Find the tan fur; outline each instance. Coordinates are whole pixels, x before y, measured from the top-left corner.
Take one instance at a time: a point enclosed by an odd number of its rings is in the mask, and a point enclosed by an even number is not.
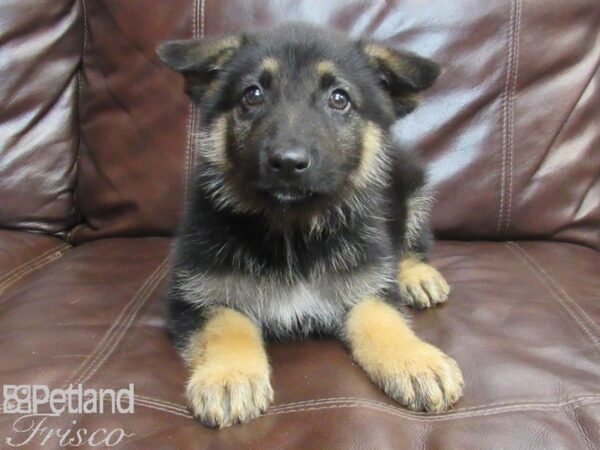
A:
[[[367,297],[350,311],[345,326],[346,336],[354,358],[363,368],[375,383],[379,385],[390,397],[412,409],[438,412],[446,410],[462,395],[463,383],[462,375],[455,361],[447,356],[435,347],[419,339],[413,332],[400,312],[377,297]]]
[[[261,334],[257,326],[242,314],[232,309],[219,307],[214,309],[212,315],[201,329],[191,336],[183,355],[191,370],[186,391],[188,400],[192,413],[207,425],[220,427],[239,422],[245,422],[257,416],[267,408],[273,398],[273,392],[269,381],[270,369]]]
[[[319,61],[315,66],[316,73],[320,77],[327,74],[335,75],[336,71],[336,67],[334,63],[332,61],[326,60],[322,60],[324,61]]]
[[[207,85],[203,94],[203,98],[206,98],[211,97],[217,94],[222,87],[223,87],[224,83],[222,80],[217,80],[212,81]]]
[[[369,59],[369,64],[379,70],[382,66],[397,74],[405,73],[409,73],[416,70],[411,64],[407,64],[405,58],[401,55],[395,53],[389,49],[375,44],[366,44],[363,50]],[[419,105],[419,98],[417,94],[406,91],[401,94],[403,104],[405,104],[408,109],[412,111]]]
[[[215,68],[221,67],[223,65],[233,56],[234,52],[238,49],[240,45],[240,41],[239,37],[235,36],[231,36],[219,40],[215,42],[211,45],[204,48],[204,54],[209,55],[214,55],[216,59],[214,64]]]
[[[223,169],[227,169],[229,165],[226,155],[227,115],[222,115],[216,119],[210,127],[197,134],[198,138],[198,145],[200,153],[210,162]]]
[[[364,127],[362,137],[362,149],[360,162],[358,167],[351,178],[358,187],[363,187],[367,184],[369,180],[373,180],[377,181],[380,175],[376,169],[383,165],[383,158],[385,158],[382,146],[382,130],[375,123],[368,121]]]
[[[372,44],[368,44],[364,47],[364,51],[371,61],[371,63],[377,66],[382,62],[392,70],[398,73],[409,69],[399,56],[385,47]]]
[[[401,294],[410,306],[421,308],[427,308],[442,303],[446,301],[450,292],[450,287],[440,273],[430,265],[420,260],[416,254],[407,254],[401,261],[398,268],[397,279]]]
[[[266,57],[263,61],[261,65],[261,69],[264,70],[271,72],[271,74],[275,74],[279,69],[279,63],[276,59],[271,57]]]
[[[411,93],[407,92],[403,92],[402,95],[403,102],[406,106],[411,111],[415,109],[419,106],[420,102],[420,100],[418,94]]]

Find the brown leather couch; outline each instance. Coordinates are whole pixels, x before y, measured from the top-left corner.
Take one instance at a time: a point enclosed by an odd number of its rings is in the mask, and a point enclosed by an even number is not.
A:
[[[117,448],[164,449],[252,449],[597,448],[600,442],[600,10],[598,0],[325,1],[293,0],[2,0],[0,12],[0,384],[42,384],[52,388],[82,383],[86,388],[135,386],[135,414],[64,414],[45,420],[47,429],[122,429],[130,435]],[[417,332],[458,360],[465,374],[466,393],[453,410],[439,415],[408,412],[381,393],[334,340],[270,345],[276,400],[265,415],[250,424],[214,431],[191,419],[184,405],[185,368],[165,336],[162,297],[172,238],[197,152],[193,137],[197,124],[197,112],[184,96],[180,79],[160,63],[154,51],[161,40],[237,32],[246,27],[264,27],[287,20],[308,20],[383,40],[434,59],[446,68],[438,84],[425,94],[421,108],[396,126],[396,139],[424,158],[438,199],[432,216],[438,239],[432,259],[454,288],[447,306],[413,314]],[[0,449],[24,439],[23,431],[14,430],[15,414],[0,413]],[[60,447],[57,438],[50,436],[43,448]],[[41,446],[40,434],[23,448]]]

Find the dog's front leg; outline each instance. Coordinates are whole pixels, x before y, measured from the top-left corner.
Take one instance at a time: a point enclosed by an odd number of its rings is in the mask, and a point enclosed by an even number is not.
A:
[[[461,396],[464,383],[461,372],[455,361],[433,346],[419,339],[410,328],[402,314],[383,300],[376,297],[369,297],[354,306],[348,314],[345,324],[345,337],[355,360],[360,364],[374,382],[378,385],[393,399],[413,410],[438,412],[446,410]]]
[[[213,427],[221,427],[244,422],[256,417],[266,410],[273,398],[273,391],[270,384],[270,369],[260,330],[253,322],[241,313],[230,308],[221,307],[213,309],[202,327],[191,335],[184,350],[184,357],[191,370],[186,392],[191,412],[206,425]]]

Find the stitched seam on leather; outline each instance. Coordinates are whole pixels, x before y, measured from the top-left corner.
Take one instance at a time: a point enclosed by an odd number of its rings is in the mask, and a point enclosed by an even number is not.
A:
[[[72,247],[68,244],[60,244],[50,249],[33,259],[19,266],[8,273],[4,278],[0,280],[0,294],[6,291],[7,288],[28,274],[43,267],[49,263],[59,258]],[[0,301],[0,304],[7,300],[5,299]]]
[[[173,403],[149,397],[137,395],[134,395],[135,404],[149,404],[158,406],[162,408],[182,414],[191,417],[189,410],[185,406],[173,404]]]
[[[197,153],[198,151],[196,143],[196,131],[199,118],[199,113],[198,108],[195,107],[194,117],[193,121],[193,125],[190,133],[192,141],[191,152],[190,168],[190,172],[189,179],[191,180],[193,176],[194,169],[196,165]],[[201,38],[205,38],[205,0],[201,0],[199,5],[200,23],[200,28],[196,30],[196,34]],[[199,15],[197,10],[196,17]]]
[[[176,415],[189,419],[193,418],[189,412],[180,412],[175,410],[162,407],[161,405],[153,402],[143,401],[140,402],[136,401],[135,405],[138,405],[152,409],[155,409],[166,413]]]
[[[521,11],[522,4],[521,0],[516,0],[516,7],[515,17],[516,26],[514,36],[514,41],[513,45],[514,51],[513,57],[511,85],[509,100],[509,145],[507,154],[508,158],[507,165],[507,181],[506,186],[507,192],[506,213],[503,232],[507,233],[509,228],[512,212],[513,168],[514,136],[514,110],[518,72],[520,45]]]
[[[129,303],[123,309],[109,330],[102,339],[100,343],[86,359],[73,373],[65,384],[60,388],[65,389],[71,384],[80,384],[88,380],[98,369],[110,355],[116,347],[139,311],[143,306],[167,272],[166,269],[169,258],[167,257],[157,267],[145,281]],[[127,324],[122,327],[121,333],[116,342],[113,341],[113,345],[108,354],[105,354],[101,361],[84,380],[85,373],[92,369],[96,362],[106,350],[117,333],[120,322]],[[138,304],[133,306],[131,312],[127,318],[123,318],[126,312],[137,300]],[[83,372],[76,381],[68,381],[75,377],[83,368]],[[92,361],[92,357],[96,355]],[[2,411],[0,404],[0,412]]]
[[[269,408],[270,412],[289,410],[296,410],[300,407],[312,407],[328,405],[355,404],[366,404],[381,408],[389,409],[393,411],[408,414],[415,417],[436,417],[461,414],[465,413],[474,414],[478,412],[485,412],[534,406],[549,407],[554,407],[577,401],[600,399],[600,394],[589,394],[558,402],[497,402],[470,407],[457,409],[447,413],[443,413],[433,416],[430,414],[410,412],[403,408],[395,406],[375,400],[352,397],[335,397],[295,402],[279,405]],[[185,406],[163,400],[141,395],[136,395],[134,399],[160,406],[169,409],[189,414],[188,410]]]
[[[520,0],[512,0],[510,5],[509,20],[509,26],[507,40],[508,57],[506,66],[505,85],[502,95],[501,105],[502,113],[502,140],[500,198],[496,236],[500,236],[507,231],[510,220],[510,214],[512,198],[512,160],[514,113],[514,92],[516,84],[518,55],[518,46],[520,26],[520,15],[521,5]]]
[[[600,394],[582,396],[560,402],[542,402],[516,403],[502,407],[490,408],[467,412],[468,409],[433,415],[422,413],[414,413],[401,408],[373,401],[356,399],[347,401],[330,402],[326,404],[315,404],[303,407],[278,407],[270,408],[264,415],[276,415],[297,412],[341,408],[366,408],[402,417],[409,420],[431,422],[443,421],[473,417],[481,417],[508,412],[541,411],[564,410],[565,407],[575,408],[600,403]],[[170,402],[157,401],[147,397],[136,396],[136,405],[144,406],[187,418],[192,418],[191,414],[183,406],[181,409],[170,407]]]
[[[28,266],[34,263],[38,260],[42,259],[46,257],[50,254],[61,249],[69,244],[60,243],[44,252],[25,262],[16,267],[5,274],[0,278],[0,289],[7,280],[17,274],[17,273],[27,269]]]
[[[499,236],[501,229],[503,216],[505,197],[505,182],[506,148],[505,136],[506,122],[506,109],[507,95],[509,83],[510,71],[510,46],[512,34],[513,20],[512,22],[513,12],[514,0],[510,4],[509,21],[506,47],[508,52],[505,74],[505,85],[502,93],[501,102],[501,140],[502,138],[501,153],[500,182],[500,199],[497,222],[496,236]]]
[[[600,394],[590,394],[559,402],[516,402],[492,403],[493,407],[478,406],[455,410],[446,413],[442,413],[434,415],[426,413],[422,413],[410,412],[404,408],[398,407],[374,400],[354,398],[350,398],[345,401],[332,401],[315,403],[311,405],[303,405],[303,407],[322,406],[328,404],[369,404],[379,408],[409,415],[412,417],[443,417],[459,415],[473,415],[479,412],[488,412],[503,411],[509,409],[521,409],[527,407],[559,407],[569,403],[591,400],[600,400]],[[297,408],[298,404],[293,403],[286,405],[280,405],[269,409],[269,411],[292,410],[297,410],[303,408]]]
[[[484,417],[492,415],[510,412],[541,411],[561,411],[566,407],[573,408],[596,403],[600,403],[600,399],[590,402],[568,402],[564,404],[548,406],[546,405],[531,405],[512,408],[501,408],[480,413],[458,413],[442,416],[415,416],[403,411],[397,411],[379,407],[372,405],[365,405],[348,403],[344,405],[333,405],[318,407],[312,407],[286,410],[284,411],[268,411],[263,415],[268,416],[307,411],[312,411],[341,408],[365,408],[401,417],[407,420],[418,422],[440,422],[452,420],[476,417]]]
[[[131,326],[141,308],[145,305],[148,300],[166,274],[166,270],[163,270],[161,274],[157,277],[147,291],[147,292],[141,299],[135,307],[128,319],[128,320],[122,327],[119,334],[113,340],[112,346],[107,350],[88,375],[84,377],[83,376],[79,383],[84,383],[94,376],[94,375],[98,370],[114,352]]]
[[[205,0],[202,0],[201,3],[200,10],[201,20],[200,37],[203,38],[205,37]]]
[[[547,279],[559,294],[562,294],[563,298],[570,302],[573,307],[579,312],[583,319],[587,324],[590,327],[596,332],[595,337],[600,338],[600,328],[596,324],[589,316],[579,305],[554,279],[537,261],[537,260],[524,249],[516,243],[511,242],[512,246],[519,250],[532,264],[538,268],[538,269]]]
[[[194,149],[195,145],[194,132],[197,120],[197,109],[195,104],[190,98],[189,102],[187,130],[188,134],[187,141],[187,146],[184,161],[184,169],[185,173],[184,182],[184,199],[188,198],[191,181],[194,157]],[[202,5],[200,6],[199,0],[194,0],[193,4],[192,19],[192,38],[197,39],[199,35],[198,17],[201,12],[202,15],[202,21],[204,16],[204,0],[201,1]]]
[[[567,305],[565,300],[569,300],[571,304],[575,305],[581,312],[581,310],[575,302],[567,297],[561,297],[560,292],[548,282],[552,280],[543,269],[543,268],[536,263],[523,249],[513,242],[504,243],[504,246],[521,259],[521,260],[531,271],[536,277],[547,289],[563,308],[575,321],[583,332],[591,341],[596,351],[599,351],[598,347],[600,344],[598,338],[586,325],[583,318],[578,315],[576,311],[573,311],[571,307]],[[536,265],[538,268],[536,271]],[[543,274],[545,274],[545,279]]]
[[[374,400],[355,398],[342,398],[333,399],[322,401],[317,400],[313,401],[299,402],[275,406],[268,411],[293,410],[300,406],[304,407],[309,406],[320,406],[330,404],[350,403],[369,404],[377,407],[384,408],[418,417],[431,417],[431,414],[410,412],[403,408],[394,406],[389,404]],[[600,394],[591,394],[560,402],[499,402],[464,408],[452,410],[451,412],[438,414],[434,417],[467,413],[472,413],[490,411],[509,408],[519,408],[533,405],[554,406],[575,400],[600,399]]]
[[[147,301],[165,275],[168,259],[165,259],[150,276],[139,291],[132,303],[131,311],[119,326],[115,327],[103,350],[95,358],[88,367],[87,374],[82,373],[79,379],[72,384],[82,384],[92,377],[114,351],[135,319],[139,311]]]
[[[106,360],[106,352],[111,352],[122,337],[126,330],[157,285],[165,274],[168,258],[165,258],[149,276],[129,302],[122,310],[102,339],[98,345],[86,359],[73,373],[65,383],[63,387],[67,387],[71,384],[78,384],[82,383],[91,377],[99,367],[98,362],[101,364]]]
[[[139,399],[160,404],[167,407],[171,407],[175,409],[180,410],[187,411],[187,408],[183,405],[172,402],[165,400],[159,399],[152,397],[136,394],[135,395],[135,399]]]
[[[537,261],[537,260],[524,249],[515,242],[508,243],[520,251],[524,256],[526,258],[542,273],[558,293],[570,303],[579,312],[583,320],[598,334],[594,334],[597,340],[600,335],[600,329],[584,310],[579,305],[553,278]]]

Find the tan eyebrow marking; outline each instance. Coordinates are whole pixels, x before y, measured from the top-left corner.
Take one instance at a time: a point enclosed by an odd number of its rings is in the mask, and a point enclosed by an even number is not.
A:
[[[263,60],[263,61],[261,65],[261,69],[264,70],[274,73],[278,71],[279,69],[279,61],[272,57],[268,57]]]
[[[369,59],[371,64],[378,66],[380,65],[378,61],[382,61],[388,65],[393,71],[400,72],[406,69],[405,64],[402,58],[395,54],[387,48],[378,45],[372,44],[367,44],[363,50]]]
[[[334,63],[331,61],[327,60],[323,60],[323,61],[318,62],[315,67],[316,71],[319,76],[323,76],[328,74],[331,75],[335,75],[336,71],[336,67]]]

